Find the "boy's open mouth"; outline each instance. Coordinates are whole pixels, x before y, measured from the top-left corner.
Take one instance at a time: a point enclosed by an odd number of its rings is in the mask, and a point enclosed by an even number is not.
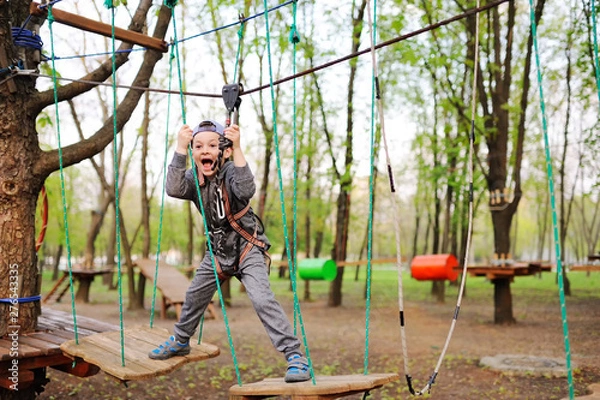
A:
[[[204,170],[212,170],[212,165],[213,167],[214,162],[211,158],[207,157],[201,159],[201,163],[203,167]]]

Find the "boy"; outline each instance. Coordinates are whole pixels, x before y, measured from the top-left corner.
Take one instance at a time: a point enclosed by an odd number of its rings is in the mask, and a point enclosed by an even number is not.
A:
[[[192,201],[200,209],[193,170],[185,170],[189,144],[191,141],[193,164],[196,169],[211,243],[220,284],[233,275],[244,284],[248,295],[275,348],[284,354],[288,363],[285,382],[301,382],[311,378],[308,363],[300,348],[300,341],[293,335],[291,326],[281,306],[276,300],[270,287],[265,259],[265,253],[270,246],[261,222],[254,214],[249,202],[255,192],[254,178],[241,149],[239,128],[236,124],[226,128],[213,120],[205,120],[193,129],[186,125],[179,130],[176,150],[167,174],[166,191],[169,196]],[[190,354],[189,338],[193,335],[206,308],[218,288],[209,251],[207,252],[198,269],[187,291],[180,318],[174,327],[174,335],[148,354],[150,358],[161,360],[175,356]],[[233,155],[233,161],[227,161]]]

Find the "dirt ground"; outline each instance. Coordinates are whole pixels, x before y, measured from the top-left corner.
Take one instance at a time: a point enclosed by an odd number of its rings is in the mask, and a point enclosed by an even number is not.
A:
[[[530,373],[511,374],[494,371],[479,365],[481,357],[501,354],[513,354],[565,358],[565,345],[559,303],[540,306],[533,301],[519,301],[518,294],[513,292],[513,303],[516,325],[498,326],[493,324],[493,290],[490,284],[490,298],[484,301],[464,299],[452,340],[430,394],[423,397],[434,399],[563,399],[569,394],[567,377],[536,376]],[[126,386],[101,372],[96,376],[82,379],[49,369],[50,381],[40,399],[228,399],[228,388],[237,383],[223,319],[204,322],[204,341],[220,346],[221,355],[215,359],[188,365],[166,376],[143,382],[131,382]],[[365,326],[364,305],[359,296],[345,295],[343,307],[327,308],[325,297],[302,303],[301,308],[312,361],[317,375],[363,374],[364,368]],[[455,308],[455,298],[448,297],[446,304],[437,304],[433,300],[415,301],[405,300],[405,308],[409,371],[416,389],[422,389],[433,372],[450,327]],[[249,383],[268,377],[282,376],[286,370],[284,360],[272,347],[245,294],[235,292],[232,306],[227,311],[242,382]],[[369,399],[412,399],[407,388],[401,347],[397,300],[383,301],[373,301],[370,318],[368,373],[399,373],[402,378],[370,393]],[[599,296],[568,297],[569,338],[576,396],[585,395],[589,383],[600,382],[600,293]],[[79,314],[118,324],[118,308],[113,304],[89,304],[77,306]],[[125,313],[126,326],[148,323],[148,310]],[[291,318],[293,309],[291,295],[278,298]],[[156,324],[172,331],[173,315],[167,320],[156,319]],[[69,304],[55,304],[53,308],[69,310]],[[361,400],[362,394],[345,398]]]

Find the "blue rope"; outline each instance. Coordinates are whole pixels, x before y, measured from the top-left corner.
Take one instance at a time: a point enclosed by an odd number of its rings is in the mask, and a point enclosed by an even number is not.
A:
[[[21,298],[6,298],[0,299],[0,303],[11,304],[24,303],[40,301],[41,299],[41,295],[35,295],[37,296],[33,296]]]
[[[25,29],[21,27],[12,27],[11,29],[13,40],[14,45],[21,47],[32,48],[36,50],[41,50],[43,46],[43,43],[40,36],[29,30]]]

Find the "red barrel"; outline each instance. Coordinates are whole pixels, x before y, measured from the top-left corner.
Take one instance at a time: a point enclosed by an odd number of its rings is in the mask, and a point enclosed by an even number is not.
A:
[[[415,256],[411,263],[411,273],[412,277],[418,280],[448,280],[453,281],[457,279],[458,273],[454,268],[458,266],[458,260],[453,254],[436,254],[434,255],[423,255]]]

